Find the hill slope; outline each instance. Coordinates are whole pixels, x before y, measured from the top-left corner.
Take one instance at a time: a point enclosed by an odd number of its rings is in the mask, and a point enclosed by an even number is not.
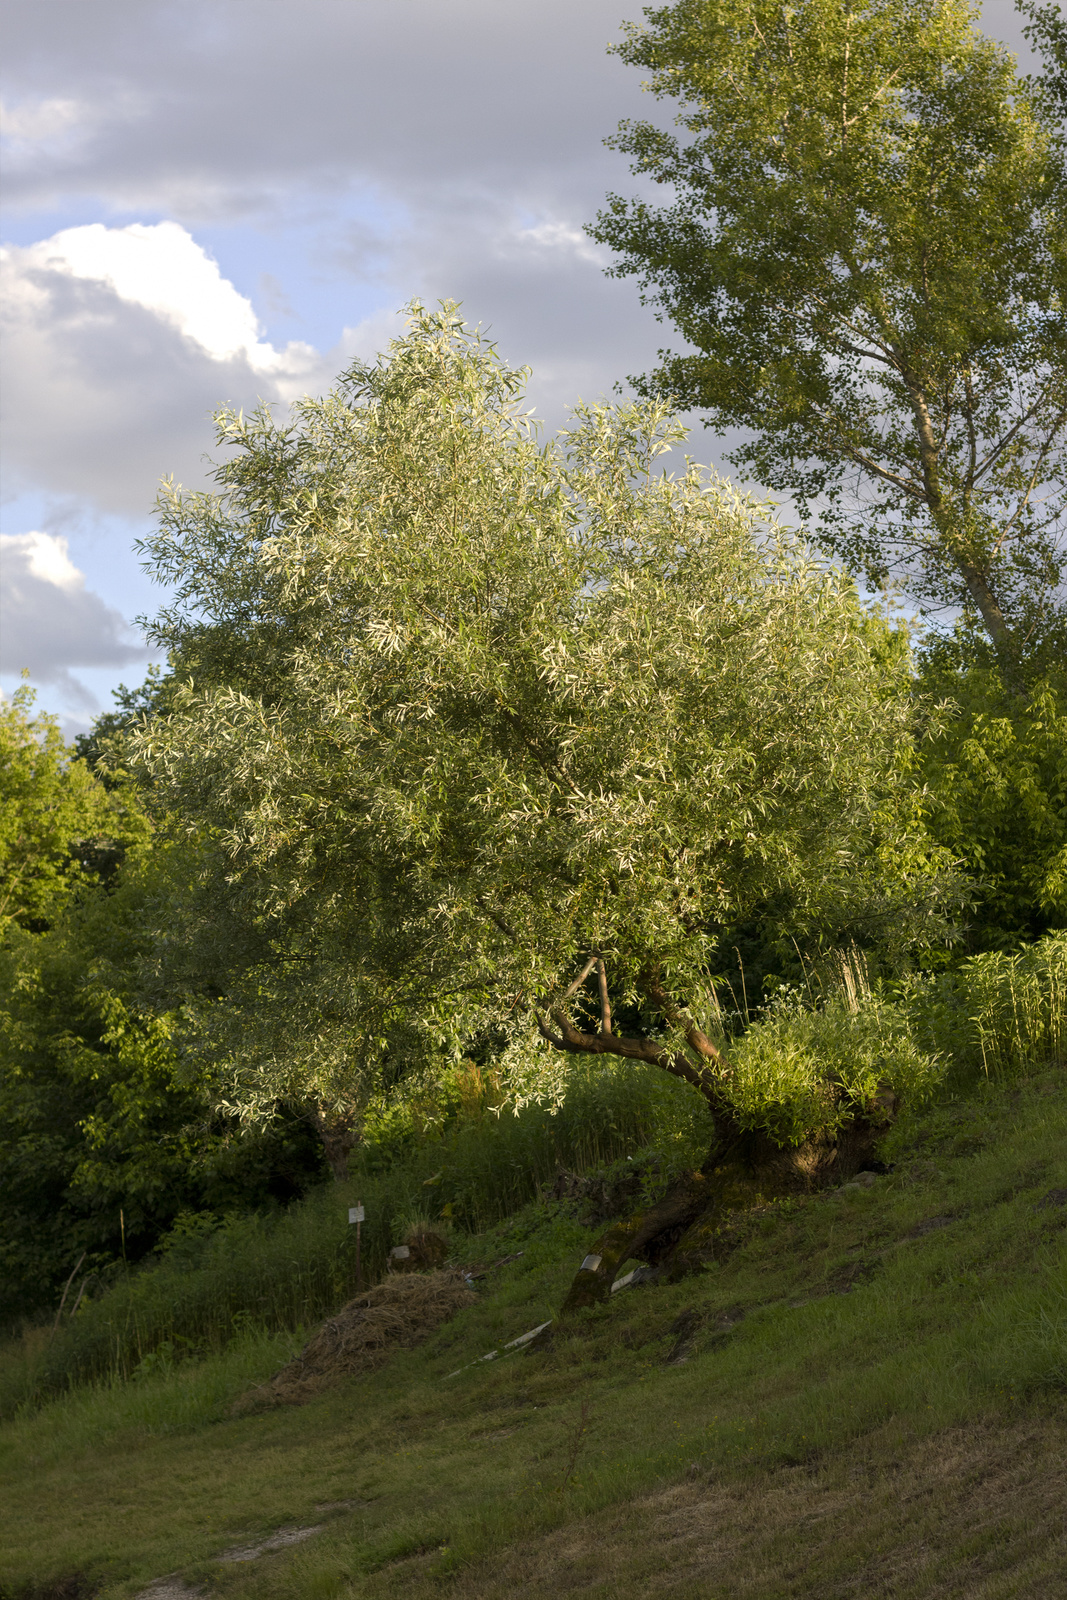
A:
[[[948,1105],[894,1134],[889,1173],[808,1199],[759,1207],[737,1223],[730,1253],[696,1277],[627,1290],[556,1330],[546,1346],[484,1362],[477,1359],[556,1314],[578,1258],[594,1237],[563,1204],[538,1205],[470,1244],[469,1260],[521,1255],[487,1275],[478,1301],[417,1348],[300,1406],[233,1415],[234,1401],[282,1365],[294,1340],[240,1331],[225,1356],[170,1368],[161,1358],[122,1387],[76,1391],[1,1430],[4,1517],[0,1556],[6,1595],[130,1597],[167,1573],[211,1594],[302,1600],[361,1597],[662,1594],[760,1599],[930,1596],[990,1599],[1067,1595],[1067,1084],[1061,1069]]]

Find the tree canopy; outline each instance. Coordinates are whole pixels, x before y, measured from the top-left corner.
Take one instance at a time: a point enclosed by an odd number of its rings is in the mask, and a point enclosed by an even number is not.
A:
[[[354,1098],[420,1054],[491,1031],[513,1046],[516,1081],[551,1085],[553,1055],[606,1052],[659,1063],[720,1102],[729,1069],[709,1035],[704,1009],[725,933],[745,913],[813,940],[924,940],[940,935],[945,863],[923,834],[912,756],[907,648],[861,606],[852,583],[691,462],[674,477],[660,473],[660,456],[685,435],[661,402],[582,407],[559,440],[539,443],[521,406],[522,379],[448,307],[434,313],[414,307],[409,330],[376,364],[354,364],[328,399],[300,402],[288,422],[221,413],[217,495],[166,494],[147,555],[177,597],[152,624],[175,673],[166,708],[143,724],[138,750],[160,804],[205,852],[202,880],[215,924],[232,930],[212,955],[224,1006],[267,993],[312,1097],[318,1062],[330,1062],[336,1111],[346,1070]],[[252,1029],[232,1091],[248,1105],[279,1084],[275,1051]]]
[[[977,7],[964,0],[682,0],[653,10],[618,49],[624,61],[649,70],[652,93],[680,104],[680,137],[647,122],[626,122],[609,143],[633,157],[633,171],[674,190],[667,206],[612,195],[590,232],[618,253],[613,275],[637,275],[648,300],[692,348],[672,355],[638,385],[750,434],[730,458],[762,483],[793,496],[805,517],[817,506],[821,544],[876,584],[895,573],[927,607],[960,607],[980,620],[1015,682],[1026,640],[1062,619],[1067,411],[1067,184],[1056,109],[1062,85],[1062,27],[1051,7],[1031,6],[1031,25],[1060,68],[1036,83],[1020,79],[1009,52],[973,31]]]
[[[129,805],[122,792],[109,793],[84,763],[71,758],[55,718],[46,714],[33,715],[34,691],[25,683],[0,705],[0,931],[9,921],[30,929],[44,929],[81,888],[111,874],[129,844],[146,836],[146,822],[137,804]]]

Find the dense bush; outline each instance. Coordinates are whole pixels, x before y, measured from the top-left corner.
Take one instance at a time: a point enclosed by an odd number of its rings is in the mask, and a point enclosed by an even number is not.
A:
[[[858,1004],[850,1004],[846,997],[832,995],[818,1010],[802,1003],[794,990],[770,1004],[759,1022],[749,1029],[734,1049],[735,1072],[729,1086],[730,1102],[741,1125],[764,1132],[780,1145],[797,1145],[809,1138],[833,1134],[843,1125],[872,1106],[887,1089],[897,1102],[918,1105],[935,1095],[945,1072],[944,1059],[919,1047],[900,1008],[869,994]]]
[[[138,995],[138,967],[151,936],[146,925],[159,887],[151,866],[134,857],[118,873],[113,886],[87,884],[39,933],[9,925],[0,949],[0,1327],[56,1304],[64,1280],[81,1259],[80,1276],[106,1273],[123,1258],[135,1261],[152,1247],[182,1210],[243,1211],[290,1201],[321,1177],[323,1166],[315,1134],[296,1115],[280,1113],[271,1127],[248,1133],[213,1107],[202,1072],[181,1057],[176,1036],[178,1015],[146,1006]]]

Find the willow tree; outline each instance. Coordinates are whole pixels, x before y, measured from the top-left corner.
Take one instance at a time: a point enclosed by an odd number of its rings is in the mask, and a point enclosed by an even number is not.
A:
[[[515,1093],[552,1094],[555,1062],[574,1054],[611,1055],[658,1066],[691,1082],[727,1127],[730,1071],[703,1012],[725,929],[760,910],[797,938],[868,942],[930,938],[938,929],[940,871],[918,823],[905,655],[861,606],[852,584],[693,464],[667,477],[657,459],[684,435],[662,404],[581,407],[559,440],[539,444],[521,407],[522,380],[447,307],[434,314],[415,307],[408,332],[376,364],[354,364],[328,399],[301,402],[288,422],[222,413],[217,495],[166,494],[148,555],[176,596],[151,629],[172,654],[175,688],[139,740],[161,804],[215,852],[210,903],[236,927],[255,927],[243,971],[285,970],[288,1070],[310,1074],[319,1055],[388,1064],[488,1031],[512,1045]],[[256,986],[242,978],[227,1002],[254,1013]],[[268,1084],[277,1056],[248,1032]]]
[[[1020,79],[1010,53],[972,30],[978,6],[962,0],[683,0],[646,12],[647,26],[631,25],[617,53],[650,73],[650,91],[679,105],[679,136],[648,122],[626,122],[608,143],[633,157],[632,170],[672,191],[667,205],[612,195],[590,233],[618,253],[612,275],[637,275],[645,297],[687,342],[638,385],[748,435],[730,458],[758,481],[794,497],[805,518],[819,510],[819,543],[876,585],[895,573],[928,608],[961,608],[985,629],[1007,677],[1017,685],[1028,638],[1047,627],[1063,600],[1067,417],[1067,188],[1057,110],[1062,98],[1063,25],[1054,6],[1030,5],[1031,30],[1060,72],[1037,82]]]

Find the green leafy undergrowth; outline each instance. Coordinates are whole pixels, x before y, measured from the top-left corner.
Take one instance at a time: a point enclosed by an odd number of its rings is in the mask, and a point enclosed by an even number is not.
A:
[[[844,1460],[876,1475],[965,1430],[1040,1429],[1062,1457],[1067,1425],[1067,1093],[1062,1068],[999,1086],[900,1124],[887,1148],[892,1170],[816,1196],[759,1207],[735,1223],[731,1254],[682,1283],[629,1289],[560,1327],[529,1353],[505,1352],[505,1343],[555,1315],[577,1263],[594,1236],[566,1206],[538,1203],[483,1234],[455,1240],[466,1265],[488,1265],[479,1300],[417,1349],[399,1352],[376,1374],[347,1380],[305,1406],[232,1416],[233,1401],[274,1372],[295,1341],[250,1333],[223,1355],[144,1370],[134,1380],[70,1393],[0,1431],[1,1494],[10,1510],[0,1534],[0,1569],[11,1584],[81,1571],[100,1585],[101,1600],[125,1600],[151,1579],[177,1571],[215,1594],[285,1600],[497,1592],[492,1575],[507,1550],[591,1533],[608,1517],[617,1540],[643,1525],[649,1496],[680,1494],[695,1476],[754,1506],[778,1473],[824,1474]],[[1048,1593],[1061,1559],[1030,1527],[1025,1584],[989,1594]],[[317,1527],[307,1539],[241,1563],[218,1559],[226,1550],[292,1527]],[[854,1592],[760,1579],[757,1566],[730,1593],[769,1597]],[[827,1526],[805,1513],[790,1531],[797,1562]],[[840,1537],[876,1545],[882,1522],[864,1533],[862,1496]],[[625,1589],[591,1586],[582,1592],[607,1596]],[[945,1546],[946,1572],[961,1553]]]
[[[919,977],[901,984],[900,1002],[915,1042],[922,1050],[944,1057],[949,1064],[948,1084],[958,1090],[978,1080],[1003,1080],[1067,1059],[1067,932],[1059,930],[1013,952],[992,951],[971,957],[949,972]]]
[[[798,1145],[812,1136],[835,1134],[888,1088],[904,1104],[917,1107],[929,1102],[941,1087],[946,1067],[945,1058],[918,1047],[903,1009],[870,994],[859,1004],[849,1004],[846,996],[831,995],[818,1010],[785,993],[769,1005],[760,1020],[746,1032],[733,1049],[734,1070],[726,1092],[735,1117],[743,1127],[761,1129],[780,1145]]]

